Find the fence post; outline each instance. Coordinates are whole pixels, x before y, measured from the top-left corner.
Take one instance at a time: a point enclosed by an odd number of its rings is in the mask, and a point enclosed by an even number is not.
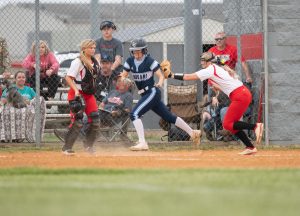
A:
[[[100,9],[99,7],[98,0],[91,0],[90,5],[90,15],[91,31],[91,39],[96,39],[98,38],[99,30],[99,23],[98,21],[99,17],[99,13]]]
[[[189,73],[197,71],[199,68],[199,58],[202,52],[202,7],[201,0],[185,0],[184,3],[184,73]],[[203,98],[203,85],[201,81],[197,81],[197,96],[199,100]]]
[[[265,101],[264,99],[265,105],[264,110],[265,116],[264,114],[265,130],[265,145],[268,146],[269,144],[269,97],[269,86],[268,82],[269,78],[268,61],[268,2],[269,1],[265,0],[263,2],[263,26],[264,38],[263,43],[264,49],[263,53],[264,57],[264,67],[263,65],[264,71],[264,93]]]
[[[39,0],[35,0],[35,58],[36,62],[35,73],[36,81],[35,79],[36,85],[36,104],[35,108],[36,116],[36,131],[35,135],[36,141],[36,147],[39,147],[40,149],[41,143],[41,125],[40,106],[37,104],[40,104],[40,34],[40,28],[39,23],[40,19],[39,14],[40,5],[39,4]]]

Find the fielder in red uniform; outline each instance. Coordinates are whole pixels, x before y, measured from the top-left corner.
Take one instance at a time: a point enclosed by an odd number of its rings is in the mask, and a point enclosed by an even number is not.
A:
[[[217,65],[212,63],[215,57],[211,52],[207,52],[202,54],[201,59],[201,65],[203,69],[198,71],[194,73],[188,74],[176,73],[171,75],[172,78],[180,80],[199,80],[203,81],[207,79],[216,87],[220,90],[224,92],[230,98],[231,102],[225,115],[223,123],[223,127],[239,138],[246,146],[246,149],[238,154],[247,155],[254,154],[258,151],[251,142],[243,130],[247,129],[250,130],[255,130],[257,145],[261,142],[263,131],[263,123],[252,124],[241,121],[240,120],[247,109],[252,99],[252,96],[248,88],[244,86],[242,82],[234,77],[233,75],[223,68]]]

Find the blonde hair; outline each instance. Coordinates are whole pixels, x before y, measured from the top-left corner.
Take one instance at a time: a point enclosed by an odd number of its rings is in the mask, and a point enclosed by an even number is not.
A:
[[[90,39],[86,39],[82,41],[81,40],[80,47],[80,57],[79,57],[80,59],[87,68],[91,71],[93,70],[93,66],[89,60],[85,55],[84,51],[85,49],[94,45],[96,45],[96,42],[94,40]]]
[[[43,55],[47,55],[50,51],[49,47],[46,41],[40,40],[39,46],[40,44],[40,46],[43,45],[45,46],[45,54]],[[31,48],[31,52],[34,56],[35,54],[35,42],[33,42]]]

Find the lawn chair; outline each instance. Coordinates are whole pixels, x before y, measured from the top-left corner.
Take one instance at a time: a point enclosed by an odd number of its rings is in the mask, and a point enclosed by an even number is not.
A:
[[[195,124],[197,129],[200,129],[201,115],[201,110],[199,107],[200,103],[197,99],[197,84],[193,84],[191,85],[184,85],[180,86],[176,85],[168,85],[167,89],[168,91],[168,106],[172,112],[183,119],[188,123]]]
[[[100,126],[100,132],[103,137],[108,141],[110,142],[115,140],[115,138],[119,137],[123,141],[130,141],[131,143],[131,139],[128,137],[127,132],[128,126],[129,128],[130,120],[129,113],[125,112],[122,111],[116,114],[111,112],[112,111],[101,109],[99,109],[100,117],[101,121]]]

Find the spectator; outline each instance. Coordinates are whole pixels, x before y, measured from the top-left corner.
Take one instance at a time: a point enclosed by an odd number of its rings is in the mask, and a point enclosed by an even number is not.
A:
[[[230,45],[226,43],[226,35],[224,32],[220,32],[215,35],[215,39],[216,45],[209,49],[209,52],[211,52],[217,57],[215,58],[220,58],[220,60],[225,61],[225,64],[229,66],[231,69],[235,70],[236,64],[238,59],[237,58],[237,48],[234,46]],[[246,83],[251,83],[253,82],[250,71],[248,65],[242,55],[241,60],[242,58],[242,69],[245,74],[246,79]]]
[[[5,38],[0,37],[0,75],[4,76],[2,80],[8,79],[10,77],[11,73],[10,74],[11,62],[7,46],[7,42],[6,42]],[[0,89],[0,97],[2,94],[2,86]]]
[[[32,88],[25,85],[26,77],[25,72],[21,71],[19,71],[14,75],[15,81],[15,86],[17,90],[24,99],[24,100],[26,104],[30,104],[30,101],[34,98],[36,94],[34,90]],[[2,104],[6,104],[7,103],[7,99],[8,93],[7,94],[8,89],[6,88],[3,92],[1,99]]]
[[[116,78],[117,77],[117,73],[111,69],[113,64],[113,61],[111,57],[107,55],[103,55],[101,60],[100,63],[100,68],[101,70],[97,77],[96,81],[97,83],[97,87],[96,91],[95,96],[98,102],[102,102],[102,101],[114,87],[113,82]]]
[[[108,95],[102,102],[100,105],[100,109],[101,109],[100,113],[101,125],[104,126],[113,126],[115,121],[116,123],[121,122],[123,126],[124,122],[125,124],[122,128],[122,132],[126,133],[125,134],[121,133],[121,138],[124,138],[124,136],[127,132],[128,127],[130,122],[126,120],[129,118],[129,113],[131,112],[133,104],[133,96],[131,92],[129,91],[131,87],[132,83],[128,78],[118,77],[116,85],[116,89],[112,90]]]
[[[53,100],[57,91],[60,81],[58,74],[59,64],[54,55],[50,50],[46,42],[41,40],[39,45],[40,47],[40,85],[41,95],[47,100]],[[32,44],[31,52],[26,57],[23,61],[23,66],[27,71],[28,75],[27,80],[30,86],[35,90],[36,80],[36,76],[35,71],[36,67],[35,56],[35,43]],[[44,92],[43,90],[44,86],[48,88],[47,92]]]
[[[214,138],[212,134],[215,125],[217,130],[223,129],[222,128],[222,121],[224,118],[227,109],[230,103],[230,101],[227,95],[221,91],[217,90],[213,90],[215,91],[208,91],[212,94],[210,94],[211,98],[211,103],[204,112],[202,117],[204,121],[203,129],[206,134],[207,139],[212,141]]]
[[[116,25],[113,22],[109,21],[103,21],[100,25],[100,30],[102,34],[102,37],[96,40],[96,51],[95,58],[99,61],[97,62],[101,62],[101,60],[105,55],[110,57],[113,61],[113,63],[111,66],[111,70],[117,72],[115,73],[119,73],[122,72],[123,68],[122,64],[123,50],[123,46],[121,41],[113,37],[113,33],[116,29]]]

